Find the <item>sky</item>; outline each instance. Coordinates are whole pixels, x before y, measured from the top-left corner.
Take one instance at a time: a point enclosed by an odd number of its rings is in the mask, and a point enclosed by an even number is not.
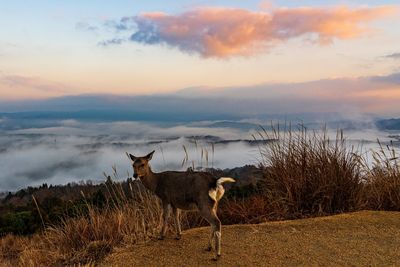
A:
[[[101,1],[97,0],[45,1],[0,0],[0,102],[40,99],[72,95],[97,94],[136,95],[169,94],[192,88],[207,88],[206,92],[239,88],[245,90],[255,87],[259,90],[248,90],[256,97],[262,89],[264,97],[279,95],[281,86],[321,83],[329,89],[320,88],[314,100],[318,99],[342,101],[338,94],[344,91],[355,102],[361,97],[361,104],[378,98],[381,109],[362,110],[368,112],[393,112],[396,100],[400,100],[400,80],[397,75],[400,71],[400,15],[398,1],[167,1],[137,1],[129,0]],[[296,92],[296,88],[290,90],[291,99],[303,99],[305,90],[312,95],[313,86],[307,89],[302,88]],[[387,100],[388,110],[384,109]]]
[[[330,122],[346,123],[352,140],[366,140],[371,147],[377,138],[390,142],[389,133],[375,130],[375,118],[400,117],[400,1],[358,1],[226,0],[152,1],[118,0],[58,0],[12,1],[0,0],[0,170],[0,191],[48,182],[55,183],[97,178],[115,164],[123,175],[131,169],[124,152],[143,154],[156,149],[154,165],[157,170],[182,168],[183,145],[187,146],[192,159],[198,160],[200,151],[193,144],[193,138],[199,137],[210,150],[208,137],[224,140],[252,139],[251,130],[271,119],[301,121],[313,125]],[[221,168],[238,166],[257,162],[258,149],[242,141],[216,143],[214,165]],[[327,125],[335,129],[337,123]],[[28,164],[21,166],[21,159]]]

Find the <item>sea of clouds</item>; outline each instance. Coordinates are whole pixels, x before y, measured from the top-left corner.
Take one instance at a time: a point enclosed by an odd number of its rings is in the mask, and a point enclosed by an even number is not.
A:
[[[0,137],[0,192],[16,190],[28,186],[35,186],[43,183],[54,184],[62,184],[90,180],[97,182],[105,180],[103,173],[112,174],[114,166],[118,170],[119,179],[125,179],[133,174],[130,160],[126,157],[126,151],[140,157],[155,149],[156,152],[151,163],[153,170],[157,171],[172,170],[184,170],[190,166],[199,167],[231,168],[251,164],[258,164],[261,159],[259,148],[259,144],[251,144],[246,140],[252,140],[256,130],[222,127],[210,127],[210,122],[202,122],[194,124],[186,124],[162,125],[153,123],[131,122],[88,122],[73,120],[58,121],[53,127],[50,123],[46,126],[7,130],[2,130]],[[353,130],[345,132],[349,145],[364,151],[378,148],[376,140],[379,139],[386,144],[396,139],[388,136],[397,134],[370,129]],[[334,139],[337,131],[333,130],[328,133]]]
[[[111,174],[113,166],[117,168],[121,179],[126,179],[132,172],[131,163],[126,156],[126,151],[140,157],[155,149],[156,152],[151,163],[154,170],[159,171],[170,169],[178,170],[185,169],[191,166],[205,167],[229,168],[249,164],[257,164],[259,157],[258,148],[243,141],[236,141],[228,143],[214,143],[219,140],[251,139],[251,133],[241,130],[178,125],[165,127],[142,123],[130,122],[91,123],[68,120],[63,122],[61,126],[4,131],[0,137],[0,191],[14,190],[22,187],[38,185],[43,183],[54,184],[62,184],[86,180],[99,181],[104,180],[103,172]],[[185,164],[181,163],[187,158]]]

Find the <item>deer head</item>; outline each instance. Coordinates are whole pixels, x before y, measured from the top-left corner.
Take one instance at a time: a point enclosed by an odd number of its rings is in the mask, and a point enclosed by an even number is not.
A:
[[[145,156],[141,157],[137,157],[131,154],[129,154],[129,158],[132,160],[132,164],[134,171],[133,177],[141,179],[145,177],[149,174],[150,174],[151,170],[149,165],[149,161],[151,160],[153,155],[155,151],[154,150]]]

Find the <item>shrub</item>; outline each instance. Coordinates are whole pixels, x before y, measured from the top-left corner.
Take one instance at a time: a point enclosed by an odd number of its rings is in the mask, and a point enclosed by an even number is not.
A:
[[[266,143],[265,147],[261,148],[262,162],[266,170],[263,188],[265,198],[275,217],[288,219],[350,211],[357,209],[360,205],[362,185],[361,168],[359,155],[353,149],[349,149],[343,136],[342,132],[338,132],[335,142],[329,139],[326,129],[319,132],[314,131],[310,132],[301,125],[297,131],[289,128],[286,132],[275,128],[271,133],[264,130],[259,135],[265,139],[273,139],[277,141]]]
[[[1,215],[0,222],[0,233],[10,233],[24,235],[31,233],[35,228],[36,230],[36,225],[34,221],[34,217],[30,211],[22,211],[20,212],[9,212],[2,216]]]
[[[366,208],[377,210],[381,210],[400,211],[400,168],[398,160],[399,159],[393,147],[388,146],[384,147],[380,142],[380,149],[372,154],[373,160],[371,168],[368,164],[364,164],[367,168],[365,178],[365,184],[363,192],[363,198],[365,201]]]

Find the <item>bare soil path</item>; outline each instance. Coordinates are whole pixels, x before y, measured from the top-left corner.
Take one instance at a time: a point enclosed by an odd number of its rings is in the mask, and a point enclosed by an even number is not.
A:
[[[145,244],[117,250],[103,261],[103,266],[400,266],[400,212],[387,212],[364,211],[354,213],[300,220],[276,222],[272,222],[256,225],[241,225],[223,226],[222,235],[222,258],[217,262],[211,261],[213,253],[205,251],[210,228],[202,228],[192,229],[184,232],[181,241],[174,240],[172,236],[162,241],[154,240]]]

